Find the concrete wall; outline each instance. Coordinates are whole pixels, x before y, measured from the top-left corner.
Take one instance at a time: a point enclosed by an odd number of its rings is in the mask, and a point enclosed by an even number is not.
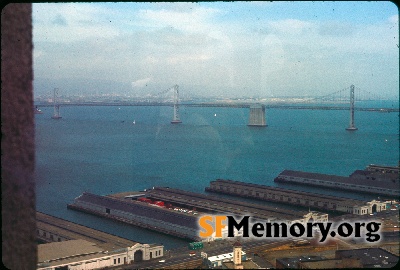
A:
[[[33,173],[34,169],[34,121],[32,83],[33,79],[32,60],[32,26],[31,22],[32,4],[9,4],[3,8],[1,17],[1,107],[2,139],[1,143],[2,189],[2,261],[7,269],[35,269],[37,257],[35,210],[35,193]]]
[[[43,229],[38,229],[37,227],[36,234],[37,238],[47,243],[48,242],[58,242],[70,240],[72,239],[67,238],[56,233],[47,231]]]

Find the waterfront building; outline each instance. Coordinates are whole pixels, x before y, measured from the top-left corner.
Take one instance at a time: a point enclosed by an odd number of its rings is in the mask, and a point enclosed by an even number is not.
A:
[[[217,214],[241,216],[245,214],[250,216],[260,222],[285,222],[289,225],[295,223],[307,223],[310,219],[314,222],[328,222],[328,214],[312,211],[295,211],[257,204],[253,204],[241,201],[224,199],[219,197],[206,195],[177,189],[167,188],[155,187],[146,191],[146,197],[133,199],[124,193],[125,199],[112,196],[101,196],[85,192],[75,199],[73,203],[68,205],[68,208],[73,209],[139,226],[159,232],[196,241],[212,241],[217,239],[214,234],[208,238],[203,238],[199,236],[199,217],[203,214]],[[222,233],[223,238],[227,237],[227,227]],[[242,233],[235,230],[235,237]]]
[[[275,179],[275,182],[290,183],[309,185],[338,189],[384,195],[397,198],[400,194],[399,183],[399,175],[397,167],[387,167],[371,165],[364,170],[357,170],[348,177],[315,173],[289,170],[285,170],[278,175]]]
[[[259,200],[276,202],[316,209],[335,211],[360,215],[364,215],[382,211],[387,209],[387,202],[383,202],[376,200],[367,201],[345,198],[340,197],[294,190],[242,182],[222,179],[218,179],[210,182],[210,186],[206,188],[206,191],[227,194],[242,197],[247,197]],[[285,171],[278,176],[283,179],[287,179],[291,180],[295,179],[292,172]],[[301,181],[306,181],[303,177]]]
[[[202,239],[198,235],[198,220],[196,215],[175,211],[159,205],[130,199],[124,200],[107,196],[101,196],[85,192],[74,200],[73,204],[69,204],[68,208],[77,210],[120,221],[164,233],[197,241]]]
[[[38,261],[37,270],[83,270],[96,269],[108,267],[118,266],[150,259],[162,257],[164,248],[162,245],[156,245],[142,244],[138,243],[130,247],[107,250],[100,248],[97,244],[81,239],[72,240],[42,244],[38,245]]]

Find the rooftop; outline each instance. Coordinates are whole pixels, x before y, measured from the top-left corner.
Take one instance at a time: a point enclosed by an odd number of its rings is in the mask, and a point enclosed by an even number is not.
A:
[[[348,268],[362,268],[362,265],[359,259],[349,259],[345,260],[339,259],[325,259],[327,260],[309,261],[305,262],[301,262],[299,267],[303,269],[329,269]]]
[[[100,248],[107,250],[111,250],[128,247],[135,245],[137,242],[114,235],[90,228],[79,224],[56,217],[39,212],[36,212],[37,228],[69,240],[74,240],[81,239],[86,240],[95,244]]]
[[[242,261],[241,264],[243,267],[243,269],[260,269],[261,267],[251,260],[244,260],[246,261]],[[229,262],[223,262],[222,264],[228,269],[235,269],[235,264],[231,261]]]
[[[94,243],[81,239],[76,240],[71,240],[59,242],[54,242],[46,244],[38,244],[38,263],[45,262],[55,260],[60,260],[69,258],[74,257],[97,254],[104,251],[104,250],[98,247]]]
[[[303,218],[309,212],[305,211],[297,211],[286,209],[280,209],[262,204],[251,203],[240,200],[234,200],[225,198],[221,198],[221,196],[215,196],[202,194],[173,188],[156,187],[153,189],[148,191],[147,196],[153,199],[166,201],[177,204],[183,204],[189,207],[195,207],[199,210],[205,209],[223,213],[229,213],[242,215],[244,213],[252,214],[254,218],[263,219],[295,220]]]
[[[102,196],[84,192],[83,194],[76,198],[74,204],[81,202],[87,202],[99,206],[114,210],[115,211],[121,211],[129,213],[133,213],[144,217],[152,218],[156,217],[161,220],[174,224],[191,228],[198,229],[197,217],[189,215],[182,215],[175,211],[166,208],[158,207],[149,204],[131,200],[123,200],[116,198],[106,196]]]
[[[231,253],[227,253],[213,256],[209,257],[208,258],[209,261],[212,262],[224,260],[232,260],[233,258],[233,252],[229,252]],[[241,254],[242,256],[246,254],[244,251],[241,251]]]
[[[298,263],[300,262],[315,261],[325,259],[324,257],[320,256],[300,256],[296,257],[289,257],[276,259],[277,263],[279,262],[282,265],[286,268],[298,268]]]
[[[351,199],[343,197],[326,195],[327,194],[321,194],[284,188],[268,186],[259,184],[249,183],[239,181],[220,179],[210,182],[211,188],[214,183],[220,186],[225,186],[233,188],[237,188],[242,189],[246,187],[256,191],[263,192],[273,192],[277,195],[290,195],[295,196],[300,198],[309,199],[326,200],[346,203],[349,204],[363,204],[367,201],[361,200]]]
[[[242,247],[242,244],[238,241],[237,241],[232,245],[235,247]]]
[[[324,174],[318,173],[307,172],[299,171],[285,170],[280,173],[278,177],[281,175],[297,177],[304,178],[320,180],[327,181],[342,183],[358,185],[376,187],[390,189],[394,189],[399,190],[399,181],[390,181],[393,178],[385,180],[381,180],[377,178],[376,180],[362,178],[341,176]],[[358,174],[360,173],[355,173]]]
[[[336,251],[336,258],[359,258],[364,267],[379,267],[390,268],[396,265],[399,261],[399,257],[383,249],[379,248],[362,248],[364,249],[344,250],[340,250]]]

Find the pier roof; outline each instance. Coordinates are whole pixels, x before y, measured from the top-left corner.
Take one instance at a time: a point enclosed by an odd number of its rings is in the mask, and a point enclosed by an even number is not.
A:
[[[320,201],[339,202],[350,205],[363,205],[368,202],[365,200],[360,200],[341,197],[315,193],[290,189],[269,186],[257,184],[223,179],[218,179],[210,183],[217,183],[224,186],[231,188],[235,188],[240,189],[249,188],[254,191],[259,192],[271,192],[277,195],[287,195],[285,196],[291,195],[297,197],[295,198],[311,199]]]
[[[392,177],[394,174],[387,174],[387,178],[381,178],[371,179],[373,178],[368,179],[364,177],[362,178],[354,177],[348,177],[332,175],[317,173],[297,171],[285,170],[279,174],[281,175],[311,179],[312,179],[342,183],[358,185],[374,187],[399,190],[399,180]]]
[[[309,212],[300,210],[299,211],[295,211],[287,209],[278,209],[278,208],[260,204],[250,203],[242,201],[223,198],[216,196],[208,195],[186,191],[178,189],[160,187],[156,187],[148,191],[148,197],[168,201],[174,203],[178,203],[197,208],[220,213],[242,215],[249,214],[256,218],[267,220],[279,220],[283,221],[288,220],[288,221],[301,219]]]

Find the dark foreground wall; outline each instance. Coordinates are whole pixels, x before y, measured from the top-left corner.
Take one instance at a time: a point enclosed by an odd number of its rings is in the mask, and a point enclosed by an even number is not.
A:
[[[35,195],[33,174],[34,170],[34,120],[32,96],[32,82],[33,78],[32,63],[32,26],[31,22],[32,4],[9,4],[2,9],[1,18],[1,125],[2,137],[1,141],[2,215],[2,262],[8,269],[36,269],[35,221]]]

